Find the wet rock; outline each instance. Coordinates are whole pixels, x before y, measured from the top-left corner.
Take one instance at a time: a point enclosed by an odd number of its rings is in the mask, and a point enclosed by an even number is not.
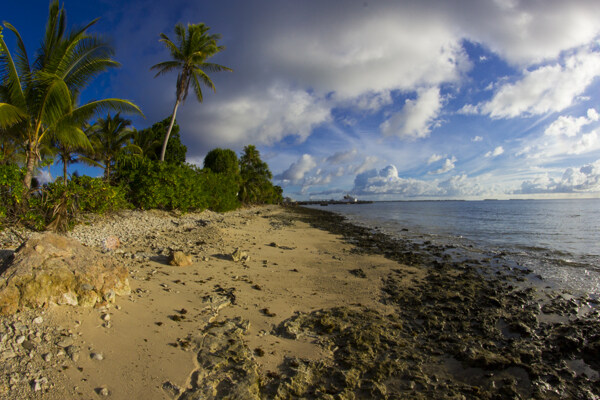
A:
[[[17,250],[12,261],[4,264],[0,278],[0,314],[11,314],[20,309],[42,307],[51,303],[60,304],[79,304],[79,298],[82,297],[82,303],[91,303],[92,301],[84,300],[85,292],[94,291],[100,298],[111,289],[120,296],[130,293],[127,269],[111,257],[97,252],[68,237],[49,233],[34,235]],[[84,285],[90,285],[93,289],[86,291]]]

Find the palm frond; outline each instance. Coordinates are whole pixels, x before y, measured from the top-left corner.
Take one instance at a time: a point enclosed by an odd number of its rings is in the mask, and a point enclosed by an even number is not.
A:
[[[17,49],[16,56],[17,60],[16,65],[21,74],[22,75],[26,75],[31,73],[30,65],[25,45],[20,34],[16,28],[11,24],[5,21],[4,26],[13,32],[16,37],[17,45]]]
[[[106,99],[93,101],[78,107],[72,111],[73,118],[79,121],[83,121],[88,120],[95,115],[103,114],[111,111],[122,112],[126,114],[138,115],[143,117],[144,115],[139,107],[131,101],[122,99],[112,98]]]
[[[149,69],[154,70],[160,70],[156,73],[155,77],[157,77],[173,70],[181,67],[181,63],[178,61],[166,61],[154,65]]]
[[[10,52],[2,36],[0,34],[0,51],[2,58],[2,81],[8,90],[7,91],[10,103],[22,109],[26,109],[26,101],[18,70],[17,69]]]
[[[212,72],[220,72],[224,71],[233,72],[233,70],[232,69],[218,64],[212,63],[203,63],[199,66],[203,71]]]
[[[4,103],[0,103],[0,128],[6,129],[18,123],[23,121],[27,118],[27,114],[17,107],[10,104]]]

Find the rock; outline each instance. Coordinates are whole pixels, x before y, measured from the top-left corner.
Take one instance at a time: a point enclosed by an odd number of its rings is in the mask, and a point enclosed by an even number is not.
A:
[[[43,355],[42,354],[42,359],[46,362],[47,362],[51,361],[52,357],[52,353],[47,353]]]
[[[163,382],[162,389],[169,395],[174,398],[180,394],[181,390],[177,385],[169,381]]]
[[[227,398],[232,399],[261,399],[260,395],[258,365],[254,359],[252,350],[245,344],[244,336],[249,328],[249,322],[236,318],[219,324],[208,325],[202,333],[191,341],[198,351],[196,359],[199,368],[193,372],[190,387],[177,398],[181,400],[203,399],[212,400]]]
[[[16,341],[17,344],[22,344],[25,340],[26,339],[25,336],[21,335],[17,337],[15,341]]]
[[[100,353],[91,353],[90,357],[94,360],[98,361],[102,361],[104,358],[102,354]]]
[[[79,360],[80,356],[80,352],[79,347],[73,345],[66,348],[67,355],[68,354],[72,361],[76,362]]]
[[[232,254],[230,255],[232,260],[236,262],[243,261],[249,261],[250,259],[249,254],[248,256],[247,252],[243,251],[239,248],[236,248]]]
[[[107,387],[103,386],[95,389],[96,393],[101,396],[109,396],[110,393]]]
[[[192,264],[192,256],[188,255],[181,251],[173,251],[170,256],[169,264],[175,266],[188,266]]]
[[[35,318],[34,318],[32,322],[35,324],[42,324],[43,322],[43,317],[39,316]]]
[[[68,336],[64,337],[57,343],[57,346],[64,348],[67,348],[73,345],[74,342],[72,337]]]
[[[351,274],[357,277],[361,278],[365,278],[367,277],[364,271],[360,268],[356,269],[353,269],[349,271]]]
[[[107,321],[111,320],[110,319],[110,314],[106,314],[102,315],[101,319],[106,322]]]
[[[109,236],[104,240],[103,247],[107,250],[115,250],[120,247],[120,241],[118,237],[114,236]]]
[[[118,295],[130,294],[129,277],[127,269],[113,258],[84,246],[74,239],[51,233],[34,234],[33,236],[16,250],[12,261],[6,261],[0,269],[0,314],[5,315],[12,314],[19,310],[44,307],[51,303],[77,305],[94,305],[107,293],[112,290]]]

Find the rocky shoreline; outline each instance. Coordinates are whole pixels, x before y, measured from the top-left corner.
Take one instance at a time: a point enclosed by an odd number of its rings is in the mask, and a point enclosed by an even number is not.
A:
[[[170,377],[152,378],[146,386],[157,386],[146,398],[184,399],[265,398],[351,399],[356,398],[435,399],[597,399],[600,395],[600,312],[593,300],[544,290],[528,283],[528,270],[498,267],[499,260],[453,260],[446,249],[430,244],[419,245],[347,223],[342,217],[325,211],[296,207],[267,207],[226,214],[207,213],[178,215],[160,212],[129,212],[80,225],[68,235],[119,260],[128,269],[132,280],[132,295],[87,311],[59,308],[23,311],[2,319],[0,326],[0,395],[4,398],[89,398],[96,396],[131,398],[124,388],[129,383],[115,381],[100,366],[112,363],[111,346],[121,331],[137,339],[128,324],[140,325],[139,337],[153,346],[140,345],[132,355],[149,350],[148,359],[172,357],[174,361],[192,358],[184,377],[174,367]],[[168,256],[179,250],[194,260],[192,267],[168,267]],[[3,251],[7,252],[28,234],[3,233]],[[107,237],[118,237],[121,244],[116,250],[106,247]],[[246,259],[232,260],[233,249],[243,249]],[[156,374],[155,369],[140,376]]]

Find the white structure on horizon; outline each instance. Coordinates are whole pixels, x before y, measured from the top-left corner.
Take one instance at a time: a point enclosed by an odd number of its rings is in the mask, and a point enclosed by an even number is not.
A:
[[[354,197],[349,194],[346,194],[343,199],[343,201],[347,202],[354,203],[358,201],[358,199]]]

